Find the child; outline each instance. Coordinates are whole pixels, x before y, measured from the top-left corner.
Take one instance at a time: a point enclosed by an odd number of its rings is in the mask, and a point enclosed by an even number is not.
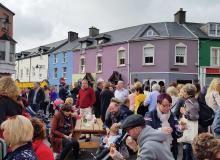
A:
[[[104,136],[103,143],[100,147],[96,153],[95,159],[96,158],[97,160],[101,159],[99,160],[103,159],[109,152],[112,145],[113,146],[119,137],[120,137],[119,132],[119,127],[116,125],[112,125],[110,129],[110,133],[105,137]]]

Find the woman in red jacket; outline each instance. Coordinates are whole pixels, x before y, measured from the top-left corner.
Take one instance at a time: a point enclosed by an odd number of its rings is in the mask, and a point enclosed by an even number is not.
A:
[[[60,111],[55,114],[52,120],[51,127],[51,133],[50,135],[52,147],[54,152],[56,153],[60,153],[60,160],[64,160],[64,159],[69,152],[72,151],[72,152],[76,159],[77,157],[78,159],[79,149],[79,145],[78,141],[72,138],[72,132],[74,128],[75,124],[76,121],[74,117],[75,117],[78,115],[71,112],[73,112],[72,107],[71,105],[65,105],[61,107]]]
[[[32,118],[31,120],[34,130],[33,140],[32,145],[36,155],[38,159],[39,160],[54,160],[53,152],[51,150],[46,144],[44,144],[43,140],[45,139],[46,133],[46,129],[44,124],[41,120],[36,118]]]

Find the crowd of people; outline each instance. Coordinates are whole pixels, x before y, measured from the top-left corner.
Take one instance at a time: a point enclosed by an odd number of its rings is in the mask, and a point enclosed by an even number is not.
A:
[[[39,82],[35,82],[33,88],[18,89],[13,80],[9,77],[4,77],[0,79],[0,137],[8,146],[7,154],[4,159],[7,160],[18,160],[22,159],[33,160],[37,159],[42,160],[64,159],[71,152],[74,159],[80,158],[80,148],[79,141],[72,134],[76,124],[76,119],[82,119],[90,115],[99,118],[103,121],[103,128],[106,132],[106,136],[101,137],[101,145],[94,157],[100,157],[100,154],[108,155],[112,159],[126,159],[131,155],[136,155],[138,160],[144,159],[155,160],[167,160],[178,159],[189,160],[216,159],[220,157],[220,78],[214,78],[210,84],[201,89],[199,84],[178,84],[175,82],[171,83],[167,88],[156,83],[151,86],[142,84],[141,82],[137,81],[126,87],[123,81],[119,81],[115,84],[99,79],[95,87],[91,85],[89,81],[85,79],[75,83],[73,87],[66,84],[65,79],[61,78],[58,88],[54,86],[47,86],[41,87]],[[40,111],[51,120],[49,129],[44,119],[35,115]],[[80,139],[85,139],[86,143],[92,139],[91,134],[80,135]],[[50,142],[51,146],[45,144],[45,138]],[[119,139],[121,147],[118,146]]]

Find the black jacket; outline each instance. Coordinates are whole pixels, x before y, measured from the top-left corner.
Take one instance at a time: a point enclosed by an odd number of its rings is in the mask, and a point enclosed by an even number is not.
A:
[[[22,107],[16,102],[10,98],[6,96],[0,96],[0,124],[9,117],[17,115],[21,115],[22,113]]]
[[[93,104],[94,113],[96,117],[100,118],[101,113],[101,109],[100,105],[101,107],[100,96],[102,89],[101,89],[97,87],[96,91],[95,92],[96,97],[96,101],[94,105]]]
[[[44,101],[45,99],[45,94],[43,89],[41,88],[40,88],[36,96],[36,104],[37,104],[41,105]],[[33,100],[35,92],[35,89],[32,89],[29,94],[28,99],[28,100],[30,107],[33,103]]]
[[[101,118],[104,123],[105,119],[105,115],[108,107],[110,103],[112,97],[114,97],[114,93],[108,89],[104,89],[100,94],[100,102],[101,114]]]

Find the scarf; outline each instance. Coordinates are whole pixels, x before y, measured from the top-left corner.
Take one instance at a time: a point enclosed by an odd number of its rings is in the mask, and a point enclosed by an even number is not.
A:
[[[170,117],[171,113],[171,112],[166,113],[168,114],[163,114],[160,110],[158,106],[157,108],[157,115],[160,120],[162,124],[161,123],[161,127],[171,127],[168,121]],[[171,147],[172,141],[173,139],[171,134],[167,135],[169,134],[166,134],[167,138],[167,142]]]

